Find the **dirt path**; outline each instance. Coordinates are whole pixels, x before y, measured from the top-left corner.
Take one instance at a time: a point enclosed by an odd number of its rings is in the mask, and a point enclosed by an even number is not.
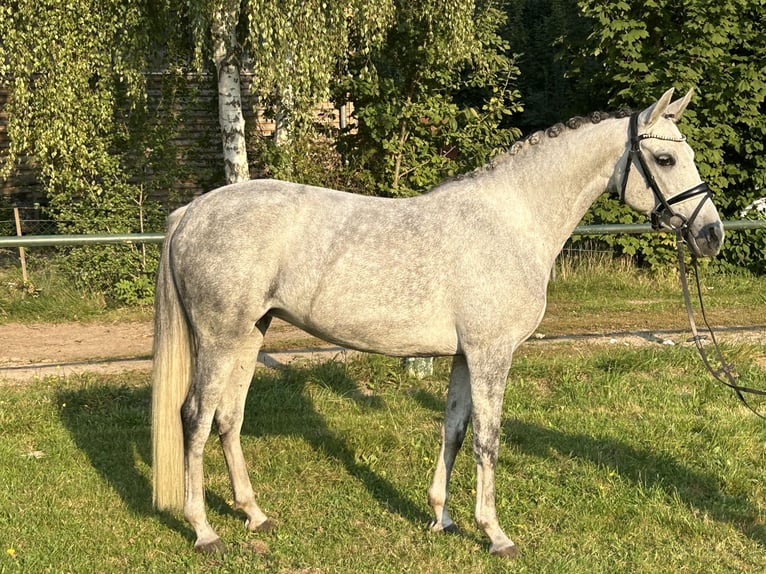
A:
[[[151,370],[152,332],[151,322],[140,322],[36,324],[0,324],[0,381],[21,381],[50,376],[65,376],[86,371],[101,373],[115,373],[127,370]],[[259,362],[269,366],[287,364],[297,359],[329,358],[346,355],[348,351],[321,341],[286,323],[275,320],[267,335],[263,352],[259,356]],[[628,346],[684,344],[689,332],[681,330],[642,331],[545,336],[539,334],[531,340],[532,344],[571,342],[575,344],[619,344]],[[721,340],[766,343],[766,326],[732,327],[717,331]]]
[[[109,323],[51,323],[25,324],[11,323],[0,326],[0,380],[18,381],[48,376],[65,376],[86,371],[101,373],[115,373],[127,370],[150,370],[153,337],[151,321]],[[340,348],[323,342],[284,322],[275,320],[267,335],[264,350],[259,357],[261,363],[271,366],[288,363],[297,358],[311,358],[318,354],[329,356],[345,352]]]

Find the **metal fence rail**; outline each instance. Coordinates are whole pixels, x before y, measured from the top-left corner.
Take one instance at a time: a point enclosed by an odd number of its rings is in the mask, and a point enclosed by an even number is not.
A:
[[[74,246],[102,244],[130,244],[153,243],[162,243],[165,233],[136,233],[134,234],[99,234],[77,235],[37,235],[0,237],[0,248],[60,246]]]
[[[89,245],[100,244],[126,244],[161,243],[164,238],[164,233],[144,233],[142,234],[102,234],[80,235],[44,235],[12,236],[0,237],[0,248]],[[661,233],[665,230],[653,230],[650,224],[599,224],[576,227],[572,235],[607,235],[628,234]],[[766,220],[734,220],[722,222],[726,231],[760,229],[766,229]]]

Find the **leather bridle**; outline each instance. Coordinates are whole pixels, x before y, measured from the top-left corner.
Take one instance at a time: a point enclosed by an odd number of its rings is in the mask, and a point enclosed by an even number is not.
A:
[[[684,142],[686,137],[675,138],[648,133],[638,134],[638,121],[639,115],[636,111],[630,117],[628,134],[630,142],[630,148],[620,190],[620,200],[624,202],[628,180],[633,162],[637,162],[649,187],[653,192],[656,201],[654,209],[649,213],[653,229],[658,230],[664,227],[674,231],[680,231],[685,234],[691,224],[698,215],[707,199],[712,199],[712,193],[707,183],[703,182],[670,198],[666,198],[661,191],[651,171],[641,148],[641,141],[647,139],[655,139],[673,142]],[[672,206],[701,195],[703,196],[689,218],[674,211]]]
[[[620,191],[620,198],[624,203],[627,184],[632,164],[637,162],[649,187],[653,192],[656,201],[654,209],[650,213],[651,225],[656,231],[665,228],[674,232],[676,237],[679,272],[684,299],[692,335],[689,341],[694,343],[706,369],[720,383],[733,390],[742,403],[760,418],[766,418],[748,403],[744,396],[745,393],[765,396],[766,391],[745,386],[740,383],[734,366],[726,361],[722,354],[714,333],[708,322],[702,297],[696,256],[692,252],[691,261],[694,273],[700,310],[708,336],[699,333],[695,322],[687,276],[687,270],[683,250],[689,227],[699,214],[706,200],[712,199],[712,193],[705,181],[668,199],[662,194],[641,149],[640,141],[647,139],[655,139],[673,142],[684,142],[686,137],[675,138],[648,133],[638,134],[638,112],[630,115],[629,128],[630,149]],[[689,218],[674,211],[672,206],[684,202],[698,196],[703,196]],[[710,359],[703,343],[709,337],[715,358]]]

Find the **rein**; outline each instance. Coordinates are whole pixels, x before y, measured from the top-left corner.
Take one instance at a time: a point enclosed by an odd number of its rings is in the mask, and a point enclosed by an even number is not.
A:
[[[656,230],[666,227],[675,232],[679,272],[686,310],[692,334],[690,341],[694,342],[699,355],[708,372],[720,383],[733,390],[743,405],[760,418],[766,420],[766,417],[750,405],[744,396],[745,393],[766,396],[766,391],[741,385],[734,366],[725,360],[713,331],[708,322],[702,297],[697,258],[691,252],[691,261],[702,318],[713,348],[715,356],[714,361],[710,359],[703,343],[708,335],[701,335],[698,331],[694,317],[683,250],[686,244],[685,237],[690,225],[700,212],[706,200],[712,199],[712,193],[705,181],[668,199],[662,193],[650,169],[641,149],[640,142],[646,139],[655,139],[674,142],[684,142],[686,137],[675,138],[648,133],[638,134],[638,112],[630,115],[629,128],[630,149],[620,191],[620,199],[624,201],[629,174],[633,163],[637,162],[648,185],[652,190],[657,203],[650,215],[652,227]],[[689,218],[673,211],[672,206],[701,195],[703,196]],[[716,361],[718,368],[713,365]]]
[[[766,417],[749,404],[743,393],[766,396],[766,391],[741,385],[734,366],[726,361],[718,344],[715,334],[709,324],[707,319],[701,291],[697,258],[692,254],[691,258],[701,315],[715,354],[715,361],[720,365],[716,369],[708,355],[703,343],[707,336],[699,334],[694,317],[687,275],[687,268],[684,258],[683,248],[685,244],[682,229],[676,229],[676,242],[679,271],[685,306],[692,334],[690,341],[694,342],[699,355],[708,372],[720,383],[733,390],[743,405],[760,418],[766,420]]]

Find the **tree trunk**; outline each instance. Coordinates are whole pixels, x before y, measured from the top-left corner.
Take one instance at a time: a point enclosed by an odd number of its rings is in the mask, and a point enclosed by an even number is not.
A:
[[[291,137],[291,112],[294,106],[294,101],[292,85],[288,83],[285,85],[280,85],[277,100],[277,108],[275,112],[275,129],[273,137],[277,146],[285,147],[290,143]],[[292,68],[292,58],[288,58],[288,62]]]
[[[212,29],[214,59],[218,77],[219,120],[222,137],[223,155],[227,183],[233,183],[250,179],[245,136],[245,124],[242,108],[239,62],[240,48],[237,38],[237,25],[239,18],[240,0],[224,0],[219,11],[214,14]]]

